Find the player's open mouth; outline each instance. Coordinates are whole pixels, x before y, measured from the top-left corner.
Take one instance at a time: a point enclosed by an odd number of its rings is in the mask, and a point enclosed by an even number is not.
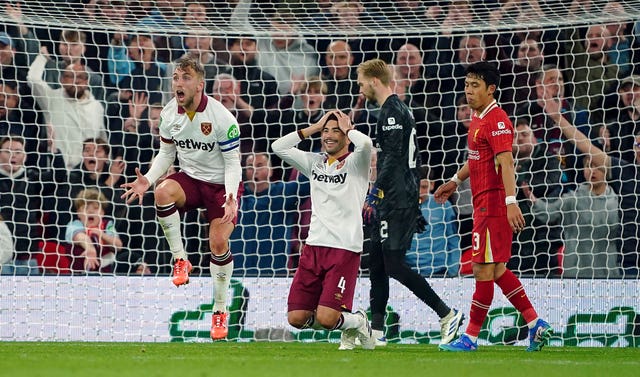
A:
[[[177,99],[181,101],[184,100],[185,96],[184,92],[180,90],[178,90],[177,92],[176,90],[176,95]]]

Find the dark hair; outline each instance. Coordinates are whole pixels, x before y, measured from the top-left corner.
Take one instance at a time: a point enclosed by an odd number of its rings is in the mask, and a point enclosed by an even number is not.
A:
[[[6,136],[1,138],[0,139],[0,146],[1,146],[7,142],[14,141],[18,142],[24,146],[25,144],[25,140],[21,136],[14,134],[10,134]]]
[[[336,115],[334,114],[330,114],[327,118],[327,119],[324,125],[323,124],[323,128],[325,127],[328,122],[333,120],[337,122],[338,122],[338,119]]]
[[[487,86],[494,85],[498,87],[500,83],[500,73],[496,65],[492,63],[484,61],[480,61],[472,64],[467,67],[466,72],[466,76],[470,75],[478,79],[485,81]]]

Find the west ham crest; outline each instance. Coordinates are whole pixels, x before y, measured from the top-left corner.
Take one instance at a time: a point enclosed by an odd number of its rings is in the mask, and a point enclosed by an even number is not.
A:
[[[202,122],[201,125],[201,130],[204,135],[207,136],[211,133],[212,129],[212,123],[210,122]]]

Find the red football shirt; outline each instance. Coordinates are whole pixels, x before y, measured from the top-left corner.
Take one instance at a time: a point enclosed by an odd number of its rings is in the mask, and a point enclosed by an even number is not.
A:
[[[496,155],[503,152],[511,153],[514,134],[514,127],[506,114],[494,101],[478,116],[474,113],[470,124],[468,136],[468,165],[470,173],[470,182],[473,199],[474,216],[506,216],[505,195],[501,169],[496,160]]]

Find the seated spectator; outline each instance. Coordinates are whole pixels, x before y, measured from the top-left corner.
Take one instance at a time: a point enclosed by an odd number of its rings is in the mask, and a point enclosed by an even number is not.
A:
[[[356,105],[359,94],[359,87],[357,83],[357,75],[354,63],[354,57],[352,53],[351,48],[347,42],[343,40],[335,40],[329,44],[325,53],[325,58],[326,72],[323,76],[323,80],[327,86],[327,95],[326,108],[336,108],[346,113],[351,112],[352,108]]]
[[[14,242],[11,231],[0,214],[0,275],[2,275],[3,265],[8,263],[14,258],[15,252],[14,246]]]
[[[120,197],[123,192],[119,185],[125,182],[123,174],[125,167],[125,163],[121,158],[117,158],[111,161],[110,152],[110,147],[105,140],[99,138],[95,139],[91,138],[84,141],[83,145],[82,162],[75,167],[70,173],[69,179],[71,184],[71,198],[76,197],[80,191],[90,187],[98,189],[115,208],[113,208],[114,212],[109,214],[119,218],[125,209],[124,203]]]
[[[450,202],[446,202],[442,205],[436,203],[431,194],[434,187],[433,178],[427,169],[423,169],[422,175],[426,178],[420,179],[420,210],[427,222],[424,232],[414,235],[411,246],[406,254],[406,262],[413,269],[425,277],[442,276],[458,276],[459,266],[461,256],[460,239],[455,221],[456,215]]]
[[[39,124],[37,115],[33,108],[32,98],[28,98],[18,94],[18,82],[7,80],[0,80],[0,138],[10,135],[16,135],[20,136],[24,139],[27,158],[25,165],[31,167],[36,165],[41,144],[46,138],[46,131],[45,127]]]
[[[37,272],[35,256],[37,249],[36,239],[37,241],[38,209],[39,205],[36,186],[29,178],[29,172],[24,165],[25,158],[24,141],[19,136],[11,135],[0,139],[0,213],[14,238],[15,253],[11,257],[10,263],[4,266],[1,273],[24,275]]]
[[[517,118],[515,125],[515,136],[513,150],[515,164],[516,186],[527,185],[537,198],[544,198],[548,200],[555,200],[562,194],[562,177],[563,173],[559,156],[548,152],[550,145],[537,141],[530,127],[528,117]],[[527,225],[524,230],[517,234],[512,245],[512,257],[508,264],[509,268],[521,273],[539,275],[547,275],[555,272],[558,264],[556,252],[562,245],[561,230],[557,222],[543,222],[533,214],[530,201],[526,200],[522,190],[517,195],[518,203]]]
[[[436,105],[437,98],[433,98],[433,93],[438,92],[437,81],[429,81],[429,86],[427,79],[424,75],[423,65],[423,57],[419,49],[413,44],[408,43],[399,47],[396,53],[395,60],[396,72],[399,80],[403,80],[406,87],[407,96],[409,96],[411,101],[417,107],[430,107]]]
[[[101,272],[106,273],[113,272],[117,254],[124,245],[115,230],[115,224],[113,220],[105,217],[105,211],[108,206],[107,198],[97,189],[86,189],[79,192],[75,198],[74,205],[77,217],[67,225],[65,240],[70,246],[70,254],[72,259],[71,266],[72,270],[79,272]]]
[[[584,168],[583,172],[586,182],[579,185],[575,191],[564,194],[560,199],[552,200],[539,199],[529,190],[528,186],[523,186],[523,191],[533,204],[532,208],[536,217],[544,222],[556,220],[562,222],[563,232],[564,250],[562,268],[564,277],[593,278],[614,278],[620,276],[620,251],[618,245],[618,241],[620,234],[619,197],[606,182],[607,169],[604,165],[596,166],[588,155],[583,162]]]
[[[244,251],[234,255],[234,262],[235,268],[240,268],[245,275],[256,276],[287,276],[287,262],[290,252],[291,232],[301,198],[309,195],[309,184],[307,179],[300,177],[301,181],[275,182],[271,181],[272,169],[268,153],[256,153],[250,155],[246,158],[244,171],[246,176],[240,211],[237,225],[231,236],[231,248]]]

